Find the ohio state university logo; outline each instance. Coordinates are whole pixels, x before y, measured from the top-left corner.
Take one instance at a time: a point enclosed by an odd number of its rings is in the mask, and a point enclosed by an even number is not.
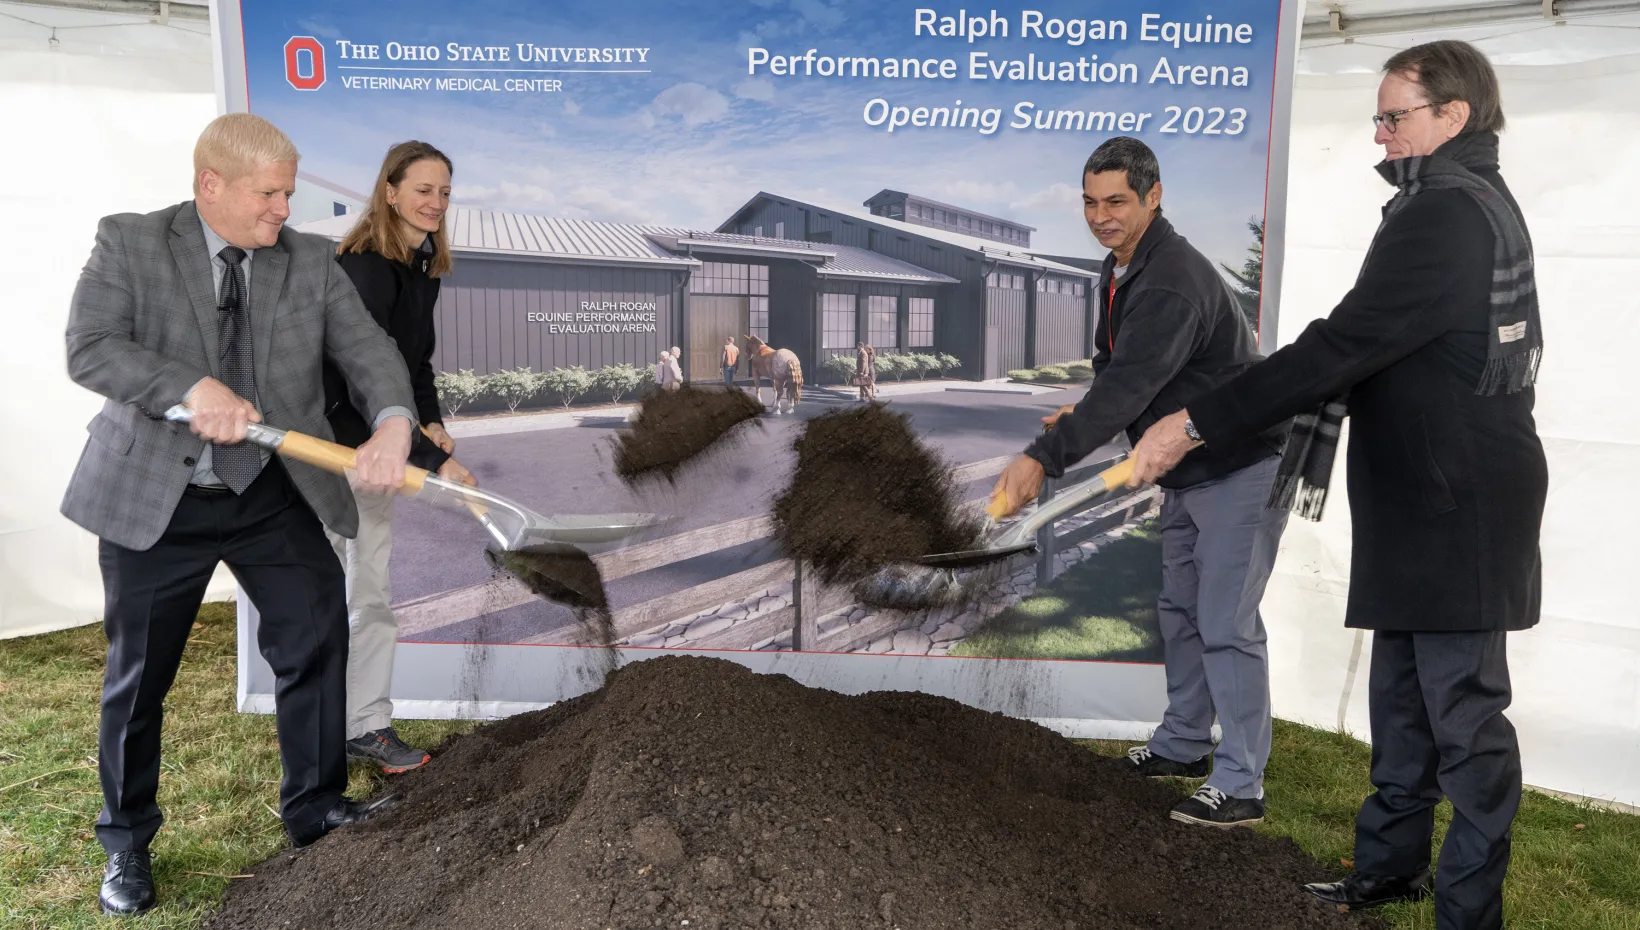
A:
[[[322,87],[326,79],[323,47],[317,38],[309,36],[297,36],[289,39],[284,47],[284,58],[285,76],[290,86],[299,91],[314,91]]]

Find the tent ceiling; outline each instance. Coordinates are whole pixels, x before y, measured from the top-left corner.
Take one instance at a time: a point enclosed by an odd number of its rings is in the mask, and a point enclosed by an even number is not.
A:
[[[11,0],[16,5],[31,6],[102,13],[113,13],[128,17],[137,17],[155,20],[162,23],[174,20],[200,22],[209,22],[209,9],[206,0]]]
[[[208,20],[181,19],[174,13],[179,4],[171,4],[172,15],[166,23],[149,14],[85,10],[41,3],[0,2],[0,56],[8,52],[52,52],[103,57],[140,57],[209,64],[211,59]]]
[[[1551,23],[1559,20],[1576,21],[1624,13],[1640,13],[1640,3],[1633,0],[1449,0],[1309,0],[1305,6],[1303,34],[1305,40],[1317,40],[1331,37],[1418,33],[1476,26],[1495,26],[1506,23]]]
[[[1640,3],[1627,0],[1557,0],[1558,19],[1543,18],[1541,1],[1499,3],[1494,0],[1464,4],[1450,0],[1308,0],[1304,14],[1305,29],[1297,70],[1302,74],[1375,73],[1391,52],[1438,38],[1462,39],[1476,44],[1500,67],[1563,65],[1640,54]],[[1334,31],[1329,17],[1333,9],[1339,10],[1343,36]],[[1477,18],[1466,26],[1459,24],[1465,16]]]

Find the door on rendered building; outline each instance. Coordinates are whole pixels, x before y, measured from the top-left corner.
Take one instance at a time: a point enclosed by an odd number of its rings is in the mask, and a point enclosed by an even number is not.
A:
[[[733,337],[737,346],[744,349],[744,335],[750,332],[750,297],[744,296],[691,294],[689,302],[689,346],[685,377],[689,381],[721,382],[722,370],[719,361],[726,338]]]

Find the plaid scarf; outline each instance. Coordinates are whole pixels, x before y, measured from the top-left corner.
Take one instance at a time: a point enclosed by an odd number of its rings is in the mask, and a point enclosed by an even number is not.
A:
[[[1384,209],[1383,218],[1362,271],[1362,277],[1385,226],[1423,189],[1457,189],[1465,191],[1482,207],[1494,235],[1494,267],[1491,293],[1488,360],[1475,393],[1483,396],[1517,392],[1534,383],[1543,351],[1531,239],[1501,194],[1471,170],[1471,166],[1497,165],[1498,140],[1494,132],[1464,133],[1440,147],[1436,154],[1381,162],[1375,170],[1399,190]],[[1309,520],[1321,519],[1342,422],[1348,411],[1345,396],[1327,401],[1318,411],[1295,417],[1268,506],[1292,511]]]

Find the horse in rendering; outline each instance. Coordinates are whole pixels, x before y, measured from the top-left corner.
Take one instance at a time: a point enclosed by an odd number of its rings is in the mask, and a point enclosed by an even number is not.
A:
[[[803,377],[798,357],[788,349],[774,349],[757,337],[747,334],[745,339],[756,396],[761,404],[761,381],[768,378],[775,392],[774,414],[795,413],[795,406],[800,400]]]

